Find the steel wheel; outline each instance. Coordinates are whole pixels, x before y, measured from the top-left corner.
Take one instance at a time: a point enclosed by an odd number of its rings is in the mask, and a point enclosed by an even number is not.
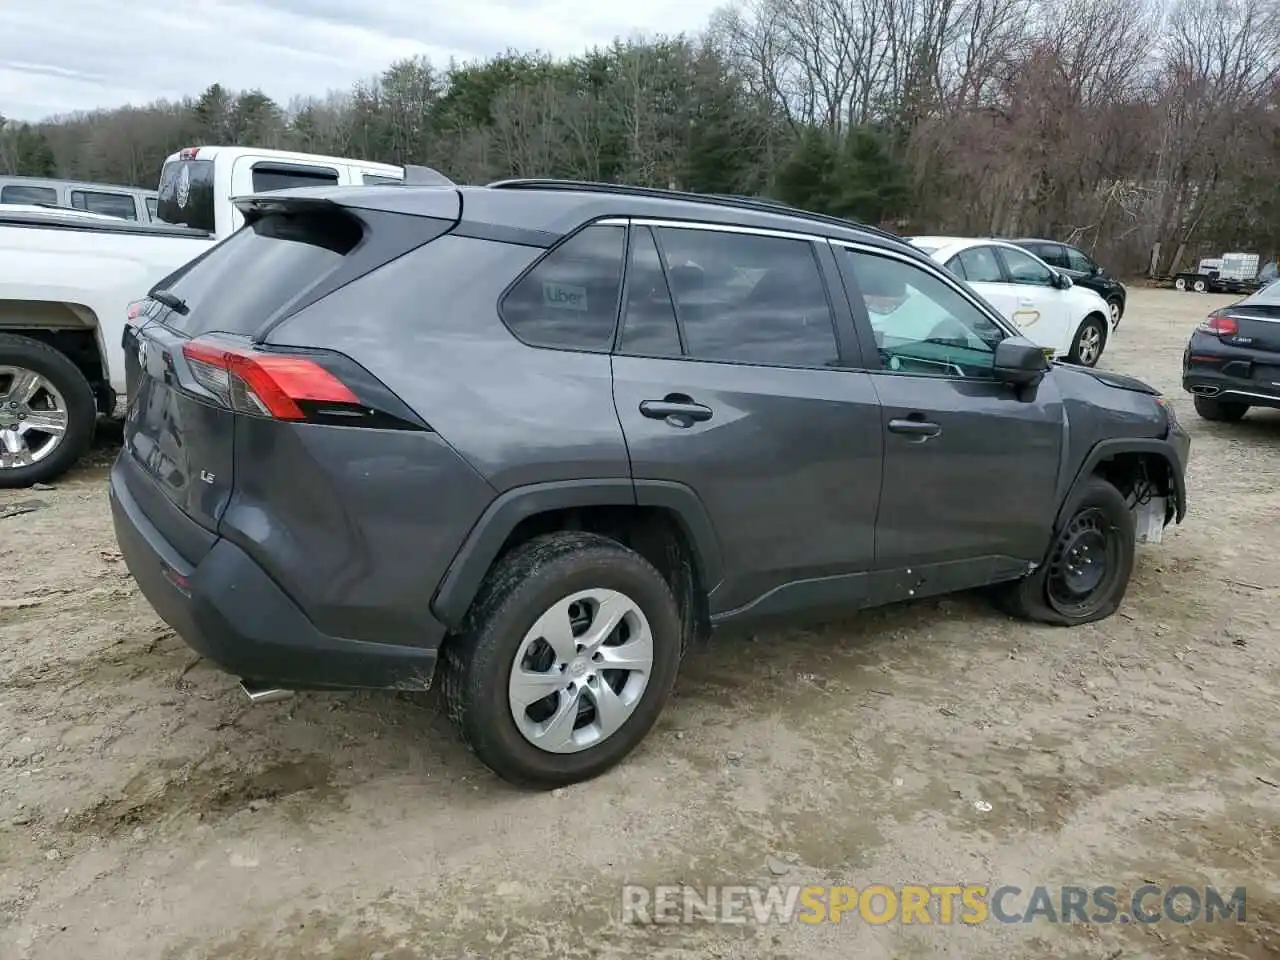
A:
[[[654,648],[651,626],[638,605],[623,593],[606,588],[579,591],[559,601],[539,617],[517,648],[508,684],[508,701],[518,731],[529,743],[549,753],[573,753],[595,746],[617,732],[632,715],[640,701],[653,670]]]
[[[27,467],[45,460],[59,448],[67,432],[68,422],[67,404],[62,394],[48,378],[32,370],[20,366],[0,365],[0,470]]]
[[[1059,535],[1050,563],[1046,594],[1050,607],[1064,616],[1078,618],[1089,613],[1111,591],[1112,583],[1120,565],[1121,551],[1117,531],[1101,508],[1090,508],[1077,514]]]

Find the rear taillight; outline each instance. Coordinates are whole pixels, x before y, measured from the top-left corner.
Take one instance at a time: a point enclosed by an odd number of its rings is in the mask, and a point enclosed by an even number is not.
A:
[[[1213,334],[1219,337],[1234,337],[1238,335],[1239,329],[1238,321],[1234,317],[1216,312],[1207,317],[1200,327],[1202,331]]]
[[[357,395],[336,376],[315,360],[299,355],[262,353],[251,349],[193,340],[183,345],[183,354],[194,378],[203,388],[237,412],[283,420],[309,420],[308,408],[332,406],[355,414],[364,407]]]

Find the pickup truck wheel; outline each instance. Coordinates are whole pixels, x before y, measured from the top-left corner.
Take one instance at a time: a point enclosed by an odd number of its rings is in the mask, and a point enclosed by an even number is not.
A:
[[[1193,405],[1198,415],[1205,420],[1220,422],[1236,422],[1242,419],[1248,411],[1249,405],[1242,403],[1227,402],[1198,395],[1193,395]]]
[[[450,638],[442,652],[443,691],[448,712],[477,756],[502,778],[517,785],[545,789],[590,779],[608,770],[632,751],[653,726],[673,687],[682,654],[682,631],[677,605],[668,583],[643,557],[610,538],[572,531],[535,538],[501,559],[490,572],[459,636]]]
[[[0,488],[24,487],[54,479],[70,468],[91,445],[98,413],[92,389],[81,371],[62,353],[32,338],[0,333]]]
[[[1014,616],[1059,625],[1072,626],[1104,619],[1116,612],[1127,590],[1135,558],[1135,524],[1126,499],[1115,486],[1098,477],[1090,477],[1075,495],[1066,520],[1056,532],[1045,562],[1030,577],[1002,586],[997,596],[1004,610]]]
[[[1092,314],[1085,318],[1075,335],[1068,357],[1069,362],[1080,366],[1095,367],[1103,352],[1107,338],[1106,321],[1101,315]]]

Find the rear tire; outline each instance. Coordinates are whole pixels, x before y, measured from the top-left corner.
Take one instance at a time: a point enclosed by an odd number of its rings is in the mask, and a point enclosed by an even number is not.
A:
[[[1198,293],[1202,293],[1206,291],[1206,284],[1204,280],[1200,279],[1196,279],[1193,283],[1193,290]]]
[[[1187,288],[1187,284],[1184,278],[1179,277],[1174,280],[1174,288],[1178,291],[1185,292]]]
[[[1135,556],[1135,534],[1133,517],[1126,500],[1116,487],[1095,475],[1082,484],[1067,511],[1065,522],[1056,531],[1045,562],[1030,576],[996,588],[996,602],[1009,616],[1063,626],[1074,626],[1105,619],[1117,611],[1129,584]]]
[[[61,352],[30,337],[0,333],[0,488],[20,488],[55,479],[72,467],[91,445],[96,427],[97,407],[92,388],[80,370]],[[41,458],[25,465],[11,465],[17,456],[7,448],[6,440],[20,442],[27,457],[31,457],[33,444],[38,448],[52,439],[51,435],[26,433],[19,435],[17,428],[32,421],[27,418],[61,411],[65,425],[63,433]],[[17,397],[8,395],[17,381],[18,372],[35,375],[48,385],[36,396],[32,410]],[[56,394],[60,404],[51,399]]]
[[[1242,419],[1249,410],[1249,404],[1221,401],[1199,395],[1193,395],[1193,403],[1197,414],[1205,420],[1219,422],[1236,422]]]
[[[1082,322],[1074,337],[1071,349],[1068,355],[1069,363],[1090,368],[1096,366],[1104,351],[1107,339],[1107,322],[1100,314],[1090,314]]]
[[[449,715],[479,759],[506,781],[525,787],[546,789],[592,779],[617,764],[639,744],[655,723],[674,686],[682,653],[682,629],[676,601],[667,582],[646,559],[614,540],[591,533],[567,532],[538,537],[514,549],[492,567],[458,636],[449,639],[442,653],[442,688]],[[615,650],[648,630],[651,657],[644,687],[626,707],[629,713],[606,734],[605,710],[597,706],[598,684],[631,684],[632,673],[619,680],[617,670],[592,667],[589,649],[580,664],[571,649],[565,658],[554,642],[536,650],[538,626],[552,623],[570,597],[596,594],[612,596],[635,612],[610,636],[621,641],[604,647]],[[517,711],[512,679],[518,668],[527,676],[546,677],[548,693]],[[582,702],[565,729],[586,744],[550,739],[553,720],[565,707]],[[591,610],[580,634],[573,605],[568,610],[575,631],[568,643],[587,638],[601,610]],[[547,747],[538,746],[530,731],[541,725],[547,729]],[[618,710],[627,691],[625,686],[607,699]],[[550,658],[546,664],[534,664],[534,653]],[[589,742],[595,728],[602,732],[598,741]]]

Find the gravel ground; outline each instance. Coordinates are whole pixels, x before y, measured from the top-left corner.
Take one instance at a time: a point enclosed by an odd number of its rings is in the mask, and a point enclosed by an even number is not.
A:
[[[1224,298],[1137,290],[1103,366],[1143,376],[1171,395],[1194,438],[1187,521],[1157,546],[1143,547],[1125,605],[1110,621],[1070,631],[1014,623],[970,595],[899,606],[826,627],[721,641],[692,654],[661,723],[628,762],[600,780],[548,794],[522,794],[498,782],[462,748],[431,696],[304,694],[282,703],[249,708],[232,680],[196,658],[139,596],[114,547],[104,487],[110,445],[52,489],[0,492],[0,956],[8,960],[245,958],[588,957],[1001,958],[1280,957],[1280,645],[1272,618],[1280,592],[1280,414],[1256,411],[1236,426],[1200,422],[1178,387],[1180,354],[1191,327]],[[850,918],[839,924],[658,925],[622,922],[620,884],[631,883],[1037,884],[1246,886],[1248,923],[877,925]]]

